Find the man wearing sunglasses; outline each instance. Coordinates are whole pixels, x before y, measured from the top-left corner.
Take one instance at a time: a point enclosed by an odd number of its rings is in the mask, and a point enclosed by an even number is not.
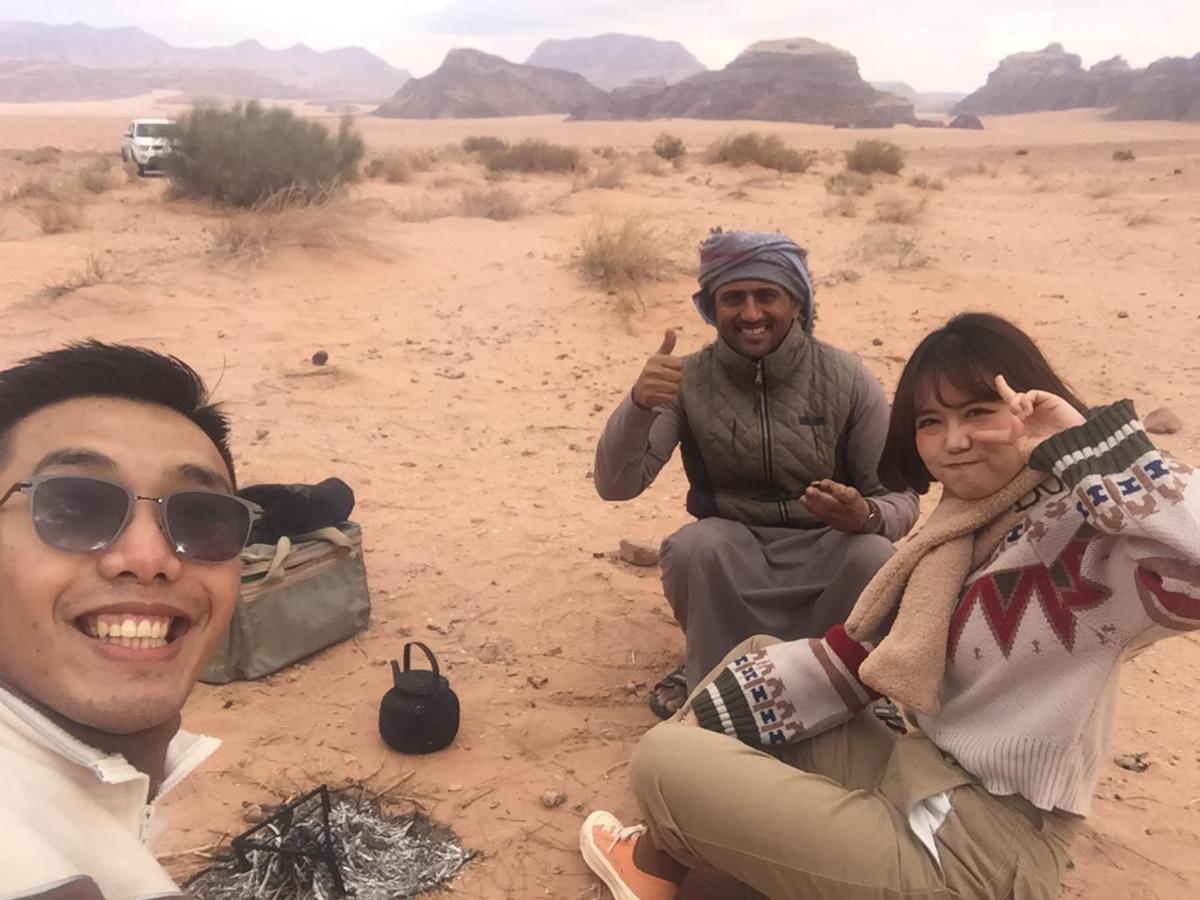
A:
[[[259,510],[237,496],[226,421],[195,372],[180,361],[138,348],[89,342],[40,355],[0,373],[0,789],[0,897],[124,899],[173,896],[179,892],[149,849],[156,802],[215,749],[217,741],[180,731],[180,712],[200,672],[225,633],[239,593],[240,553]]]

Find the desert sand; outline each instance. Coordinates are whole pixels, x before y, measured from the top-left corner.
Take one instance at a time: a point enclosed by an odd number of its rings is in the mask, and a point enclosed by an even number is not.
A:
[[[272,803],[318,784],[364,780],[370,789],[418,803],[484,853],[454,885],[454,895],[473,898],[606,897],[576,852],[577,826],[593,807],[635,816],[624,767],[639,736],[656,721],[645,705],[646,689],[677,661],[683,643],[661,595],[656,569],[635,569],[611,558],[622,536],[656,541],[684,523],[682,467],[674,460],[647,494],[626,504],[600,501],[589,478],[598,431],[668,327],[680,329],[679,353],[697,349],[713,336],[690,305],[696,246],[712,225],[783,230],[808,248],[820,279],[818,336],[861,355],[890,391],[907,354],[926,331],[966,308],[1001,312],[1031,331],[1084,397],[1096,403],[1129,395],[1143,413],[1166,404],[1181,414],[1185,428],[1159,445],[1194,463],[1200,459],[1200,125],[1104,121],[1094,110],[985,119],[987,131],[846,131],[813,126],[707,122],[569,123],[554,117],[490,121],[359,120],[370,151],[444,146],[480,132],[642,152],[662,129],[679,134],[696,150],[721,135],[755,126],[822,155],[803,176],[710,165],[692,157],[681,170],[647,175],[632,163],[622,188],[595,190],[580,176],[515,176],[502,182],[529,210],[511,222],[435,214],[468,187],[490,187],[479,165],[450,156],[405,184],[361,183],[308,246],[272,246],[261,260],[227,260],[211,250],[230,217],[201,204],[163,201],[163,179],[119,180],[110,191],[83,197],[79,228],[44,236],[22,200],[0,203],[0,365],[81,337],[134,342],[175,353],[197,366],[231,414],[241,482],[346,479],[356,490],[374,606],[373,625],[357,638],[260,682],[197,688],[185,711],[185,727],[221,736],[222,750],[164,804],[163,863],[183,877],[244,828],[243,803]],[[1075,843],[1064,898],[1180,898],[1200,896],[1200,635],[1160,643],[1126,665],[1112,754],[1145,753],[1152,766],[1140,774],[1106,764],[1088,829]],[[113,103],[0,107],[0,194],[32,178],[67,177],[97,151],[114,156],[125,120],[171,109],[149,97]],[[463,703],[463,729],[450,750],[422,759],[387,751],[376,733],[377,703],[389,684],[388,662],[410,638],[431,644]],[[643,221],[682,267],[672,279],[614,295],[587,285],[572,265],[584,229],[626,215]],[[855,200],[856,217],[828,214],[824,177],[841,169],[840,152],[862,137],[886,137],[910,151],[902,177],[875,176],[875,191]],[[895,195],[925,207],[910,225],[872,222],[876,202]],[[12,154],[50,143],[67,151],[55,164],[29,165]],[[907,249],[862,258],[893,227]],[[696,879],[688,897],[732,897],[735,891]],[[920,191],[907,183],[918,172],[943,181],[945,190]],[[548,788],[566,793],[564,805],[546,810],[539,799]],[[101,281],[71,290],[84,271],[100,267]],[[1132,149],[1134,162],[1113,162],[1114,148]],[[308,360],[320,348],[330,363],[318,370]]]

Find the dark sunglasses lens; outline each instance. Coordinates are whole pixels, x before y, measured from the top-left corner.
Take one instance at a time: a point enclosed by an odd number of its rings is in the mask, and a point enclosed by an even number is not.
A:
[[[49,545],[67,552],[91,552],[105,547],[115,539],[127,517],[130,500],[128,493],[116,485],[90,478],[65,476],[49,479],[38,484],[33,492],[32,511],[35,527],[40,537]]]
[[[214,562],[228,561],[238,556],[249,534],[251,519],[250,510],[231,495],[196,491],[176,493],[166,500],[164,512],[167,531],[176,549],[181,555],[197,561]]]

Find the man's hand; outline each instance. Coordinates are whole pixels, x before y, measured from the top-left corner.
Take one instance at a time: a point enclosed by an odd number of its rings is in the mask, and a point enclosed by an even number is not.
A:
[[[672,356],[676,341],[676,335],[674,329],[667,329],[660,347],[647,361],[633,388],[632,397],[635,404],[646,410],[667,403],[676,396],[682,379],[683,360]]]
[[[851,533],[861,532],[865,527],[870,510],[869,505],[856,488],[827,479],[822,479],[809,485],[800,501],[808,511],[834,528]]]

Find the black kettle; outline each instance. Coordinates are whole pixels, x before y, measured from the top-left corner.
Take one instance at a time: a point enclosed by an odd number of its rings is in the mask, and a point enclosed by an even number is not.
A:
[[[403,671],[396,659],[391,662],[394,684],[381,699],[379,715],[379,731],[384,742],[397,751],[412,754],[430,753],[443,749],[452,742],[458,730],[460,718],[459,701],[445,677],[440,674],[437,661],[431,650],[423,643],[414,641],[406,644],[403,651]],[[425,653],[432,670],[412,670],[410,659],[413,645]]]

